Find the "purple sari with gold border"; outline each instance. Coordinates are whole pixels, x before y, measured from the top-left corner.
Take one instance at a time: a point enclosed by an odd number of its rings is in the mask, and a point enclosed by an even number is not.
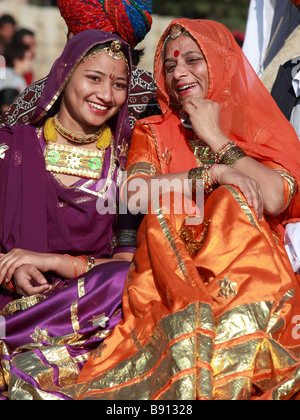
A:
[[[126,159],[124,151],[128,148],[131,135],[128,117],[128,91],[126,102],[114,120],[109,122],[114,140],[106,151],[100,180],[82,179],[70,187],[63,186],[46,168],[43,152],[45,144],[41,128],[45,119],[58,109],[60,95],[83,55],[94,45],[121,38],[115,35],[96,30],[88,30],[74,37],[67,45],[61,56],[54,64],[33,118],[34,123],[25,126],[7,127],[0,130],[0,147],[2,151],[0,163],[0,252],[8,252],[15,247],[38,252],[67,253],[73,255],[89,254],[97,258],[112,256],[115,241],[118,197],[118,186]],[[52,273],[47,273],[46,277],[54,286],[50,293],[21,298],[1,289],[0,294],[0,313],[4,326],[0,343],[1,368],[0,373],[0,399],[72,399],[72,386],[89,355],[110,332],[121,319],[121,298],[129,263],[111,260],[74,279],[62,280]],[[122,41],[123,46],[131,66],[129,47]],[[102,211],[109,202],[110,211]],[[135,227],[133,222],[129,221],[128,228]],[[134,251],[129,246],[122,251]]]

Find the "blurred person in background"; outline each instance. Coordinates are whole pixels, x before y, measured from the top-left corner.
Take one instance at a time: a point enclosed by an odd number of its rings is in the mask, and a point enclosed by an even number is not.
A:
[[[0,18],[0,53],[3,55],[5,48],[5,46],[11,42],[14,36],[16,29],[16,22],[12,15],[7,14],[3,14]]]
[[[23,76],[32,70],[33,62],[33,57],[29,46],[21,43],[12,42],[11,44],[7,45],[4,54],[6,65],[6,71],[5,78],[0,80],[0,89],[8,87],[18,89],[21,93],[27,86],[25,77]]]
[[[300,14],[296,12],[300,5],[299,0],[251,0],[249,6],[248,15],[243,46],[243,51],[252,66],[263,82],[263,74],[284,45],[289,36],[293,33],[300,23]]]
[[[34,60],[36,55],[36,42],[35,33],[29,29],[25,28],[22,28],[17,30],[14,36],[14,41],[20,43],[22,43],[29,46]],[[27,83],[27,85],[30,85],[34,80],[34,73],[32,69],[31,71],[30,71],[24,75],[24,77]]]
[[[5,88],[1,90],[0,91],[0,114],[1,114],[6,111],[9,107],[17,98],[20,92],[17,89],[13,88]]]

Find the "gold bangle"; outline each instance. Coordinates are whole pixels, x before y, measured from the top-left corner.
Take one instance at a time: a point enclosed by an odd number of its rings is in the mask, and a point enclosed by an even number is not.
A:
[[[225,164],[228,166],[233,166],[237,161],[246,156],[247,156],[242,149],[237,146],[235,142],[229,141],[221,146],[218,150],[215,155],[215,163],[221,164]]]
[[[87,265],[86,272],[90,271],[91,269],[95,267],[95,262],[96,262],[94,257],[90,256],[86,256],[87,260]]]
[[[197,168],[192,168],[188,173],[188,179],[191,180],[191,188],[192,196],[195,197],[197,192],[198,191],[203,189],[205,194],[207,194],[213,191],[211,174],[210,170],[212,166],[213,165],[208,165],[206,164],[202,166]],[[201,184],[201,188],[199,188],[199,183],[196,182],[200,180],[200,178],[203,182],[203,184]]]
[[[226,165],[231,167],[235,165],[240,159],[246,156],[248,156],[243,152],[242,148],[241,150],[238,146],[235,146],[227,151],[222,157],[219,162],[221,164],[226,164]]]

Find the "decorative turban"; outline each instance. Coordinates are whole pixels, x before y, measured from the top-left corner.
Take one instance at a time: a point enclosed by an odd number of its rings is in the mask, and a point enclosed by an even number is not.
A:
[[[299,10],[300,10],[300,0],[292,0],[292,1]]]
[[[57,2],[60,12],[68,27],[69,31],[75,34],[88,29],[100,29],[109,32],[116,33],[126,41],[133,48],[144,39],[151,27],[152,21],[151,15],[152,11],[152,0],[59,0]]]

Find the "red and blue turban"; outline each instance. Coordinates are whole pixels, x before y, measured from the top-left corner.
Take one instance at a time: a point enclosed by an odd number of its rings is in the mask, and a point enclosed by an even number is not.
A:
[[[151,16],[152,10],[152,0],[58,0],[58,5],[60,12],[68,27],[69,31],[75,34],[88,29],[99,29],[117,34],[125,40],[133,48],[144,39],[146,35],[151,28],[152,20]]]

